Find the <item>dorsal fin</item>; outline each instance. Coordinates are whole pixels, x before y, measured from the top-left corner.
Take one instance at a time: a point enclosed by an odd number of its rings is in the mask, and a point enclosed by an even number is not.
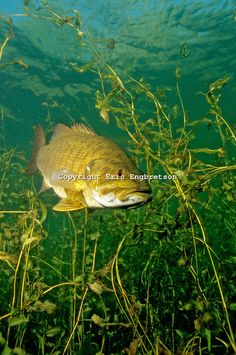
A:
[[[96,135],[96,133],[85,125],[81,123],[82,124],[75,124],[71,127],[67,127],[66,125],[60,123],[56,125],[53,130],[53,134],[50,142],[52,142],[54,139],[64,135],[66,135],[74,133],[83,133],[92,135]]]
[[[83,133],[92,135],[96,135],[96,133],[91,129],[82,123],[78,124],[77,123],[75,124],[71,127],[71,129],[75,134],[75,132],[78,133]]]
[[[71,129],[63,124],[60,123],[56,125],[53,130],[53,133],[50,143],[56,138],[58,138],[60,136],[67,135],[71,133]]]

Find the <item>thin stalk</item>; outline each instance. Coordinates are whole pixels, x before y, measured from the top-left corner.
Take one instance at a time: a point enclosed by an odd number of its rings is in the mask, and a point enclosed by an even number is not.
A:
[[[88,216],[88,212],[86,208],[84,211],[84,225],[83,242],[83,248],[82,265],[82,276],[85,272],[85,266],[86,250],[86,246],[87,230]]]
[[[79,323],[82,313],[82,312],[84,301],[86,297],[87,293],[89,289],[88,286],[86,286],[80,305],[76,321],[72,331],[68,339],[64,349],[62,355],[65,355],[66,353],[72,338],[73,338],[75,331]]]
[[[2,59],[4,49],[9,41],[12,37],[13,35],[12,30],[10,30],[6,38],[3,43],[0,47],[0,62]]]
[[[204,243],[206,247],[209,257],[213,270],[216,280],[222,303],[223,308],[225,315],[227,325],[229,330],[229,335],[227,331],[226,333],[229,339],[231,345],[235,353],[236,351],[236,345],[233,332],[229,318],[228,310],[227,307],[221,284],[216,268],[212,255],[211,250],[208,246],[205,231],[198,215],[193,207],[189,202],[187,205],[193,213],[196,218],[202,234]]]

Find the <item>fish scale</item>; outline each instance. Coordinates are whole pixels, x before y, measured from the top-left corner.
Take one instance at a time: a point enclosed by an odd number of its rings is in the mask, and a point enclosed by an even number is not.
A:
[[[53,170],[63,168],[66,166],[70,171],[75,171],[79,174],[84,173],[84,169],[91,160],[91,159],[96,159],[105,158],[110,152],[114,153],[114,148],[118,148],[111,142],[107,143],[103,138],[98,137],[99,141],[95,142],[93,136],[85,137],[78,133],[71,137],[69,142],[67,136],[56,140],[50,144],[42,148],[40,153],[38,157],[38,166],[46,171],[50,174]],[[121,160],[128,159],[124,152],[116,152],[115,156],[116,160]],[[49,165],[45,156],[53,158]]]
[[[38,170],[42,173],[44,179],[41,191],[52,188],[61,199],[57,205],[52,208],[57,211],[70,211],[87,207],[92,208],[133,208],[145,204],[151,200],[151,189],[147,181],[143,180],[136,181],[129,178],[130,174],[140,174],[140,172],[125,152],[116,144],[104,137],[96,135],[95,133],[85,126],[76,124],[70,128],[62,124],[57,124],[54,129],[51,141],[46,145],[46,141],[42,127],[38,125],[35,130],[35,139],[33,148],[32,157],[27,170],[30,176]],[[90,180],[88,176],[98,177]],[[121,176],[116,176],[119,171]],[[107,176],[112,176],[112,178],[107,178]]]

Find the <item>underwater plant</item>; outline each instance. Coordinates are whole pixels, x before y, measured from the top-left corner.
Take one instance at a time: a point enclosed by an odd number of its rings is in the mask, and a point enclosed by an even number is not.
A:
[[[3,354],[228,354],[236,353],[235,334],[236,287],[235,254],[235,183],[235,130],[225,118],[220,105],[224,86],[230,84],[228,75],[212,83],[207,92],[198,96],[208,104],[206,115],[194,121],[187,115],[181,92],[181,68],[176,68],[175,104],[168,105],[168,90],[155,89],[143,79],[138,79],[128,75],[123,77],[101,57],[97,48],[97,42],[90,33],[83,30],[79,11],[75,10],[73,16],[67,17],[56,13],[46,1],[42,1],[42,9],[29,12],[29,16],[40,18],[40,11],[45,11],[48,18],[58,26],[69,26],[76,34],[81,45],[89,48],[91,56],[85,64],[69,63],[78,76],[89,70],[98,76],[100,86],[96,92],[96,107],[105,126],[112,123],[125,132],[129,141],[129,152],[136,164],[149,176],[158,177],[148,180],[153,190],[151,203],[138,209],[124,210],[101,210],[90,214],[88,210],[59,213],[50,210],[55,203],[53,194],[38,195],[37,176],[31,179],[25,173],[26,159],[25,154],[13,148],[1,149],[0,156],[1,175],[0,180],[0,271],[1,283],[0,320],[0,347]],[[217,149],[211,146],[202,146],[198,138],[199,132],[214,132]],[[51,114],[44,119],[51,124],[53,113],[60,106],[45,103]],[[4,58],[4,49],[10,38],[8,34],[0,50],[0,60]],[[142,107],[143,101],[151,108],[152,114],[148,117]],[[110,39],[109,46],[115,46]],[[30,6],[29,0],[24,5]]]

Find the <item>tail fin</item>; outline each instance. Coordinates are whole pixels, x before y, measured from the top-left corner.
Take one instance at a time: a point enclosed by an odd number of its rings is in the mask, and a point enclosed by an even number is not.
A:
[[[37,125],[35,129],[34,143],[33,146],[32,151],[32,155],[26,171],[28,175],[32,175],[36,173],[38,169],[37,164],[37,158],[39,150],[43,147],[46,143],[45,135],[42,127],[40,126],[42,125]]]

